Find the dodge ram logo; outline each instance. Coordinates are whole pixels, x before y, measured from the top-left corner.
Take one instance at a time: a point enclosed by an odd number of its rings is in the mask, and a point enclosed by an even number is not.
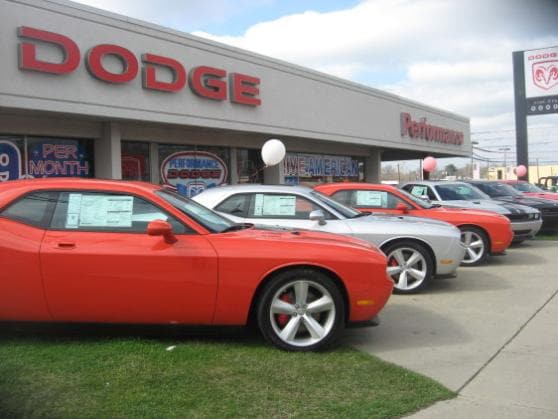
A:
[[[550,61],[543,61],[532,64],[532,72],[533,80],[534,84],[543,89],[548,90],[552,88],[558,84],[558,60],[554,60]]]

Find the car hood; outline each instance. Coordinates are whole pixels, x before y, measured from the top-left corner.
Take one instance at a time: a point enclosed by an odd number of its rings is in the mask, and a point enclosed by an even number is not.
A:
[[[506,196],[502,197],[493,198],[498,201],[509,203],[524,205],[539,209],[554,209],[558,212],[558,203],[548,200],[539,198],[522,196]]]
[[[537,198],[554,200],[558,200],[558,193],[552,193],[542,192],[538,193],[536,192],[523,192],[524,195],[528,197],[532,197]]]
[[[365,216],[344,220],[350,227],[353,231],[357,232],[367,230],[374,232],[380,229],[384,231],[390,231],[396,234],[406,233],[419,235],[427,233],[433,233],[454,235],[458,229],[452,225],[448,223],[434,219],[421,217],[394,215],[377,215],[371,214]]]
[[[440,213],[440,212],[444,213],[453,214],[461,214],[463,217],[468,216],[494,216],[494,211],[489,211],[485,209],[478,208],[474,208],[452,207],[443,206],[441,207],[436,207],[428,209],[428,211],[436,212]]]
[[[379,252],[378,248],[374,245],[364,240],[354,237],[330,233],[297,228],[282,227],[280,226],[254,225],[253,227],[227,233],[216,233],[219,234],[224,234],[247,238],[254,240],[264,240],[298,242],[304,242],[308,244],[314,244],[321,243],[369,249],[373,249]]]
[[[502,201],[498,201],[490,199],[482,199],[480,200],[459,200],[445,201],[439,202],[445,207],[452,207],[471,208],[496,212],[505,215],[513,214],[534,213],[539,211],[528,206],[512,203]]]

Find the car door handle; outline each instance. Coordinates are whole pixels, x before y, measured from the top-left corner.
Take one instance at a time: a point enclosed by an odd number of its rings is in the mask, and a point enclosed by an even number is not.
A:
[[[71,249],[76,247],[76,244],[73,242],[59,242],[58,244],[57,242],[57,247],[61,249]]]

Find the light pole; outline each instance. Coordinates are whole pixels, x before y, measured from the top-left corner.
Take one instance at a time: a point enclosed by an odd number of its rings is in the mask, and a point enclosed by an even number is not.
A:
[[[475,145],[477,145],[480,143],[477,141],[473,141],[471,142],[472,146],[471,163],[471,179],[474,179],[475,177],[474,164],[474,153]]]
[[[509,147],[502,147],[497,150],[505,152],[504,153],[504,180],[507,180],[507,151],[509,151],[512,149]]]

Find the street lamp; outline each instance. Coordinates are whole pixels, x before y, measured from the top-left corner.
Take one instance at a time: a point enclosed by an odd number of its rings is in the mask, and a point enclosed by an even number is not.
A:
[[[502,147],[497,150],[505,152],[504,153],[504,180],[507,180],[507,151],[509,151],[512,149],[509,147]]]

